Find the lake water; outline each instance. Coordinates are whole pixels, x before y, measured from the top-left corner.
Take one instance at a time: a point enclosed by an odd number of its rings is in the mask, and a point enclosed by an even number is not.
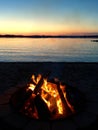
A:
[[[63,39],[57,38],[48,38],[50,39],[41,38],[37,39],[33,38],[0,38],[0,62],[19,62],[24,61],[29,62],[27,61],[33,62],[37,62],[35,61],[42,62],[46,61],[59,62],[98,62],[98,43],[96,42],[91,42],[91,39],[78,39],[72,38],[74,39],[67,38]]]

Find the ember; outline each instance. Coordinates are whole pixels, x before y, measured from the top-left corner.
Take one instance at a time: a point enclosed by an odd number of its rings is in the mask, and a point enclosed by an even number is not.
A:
[[[70,91],[66,89],[68,88],[67,87],[64,83],[63,86],[58,79],[54,79],[54,82],[49,82],[47,79],[48,75],[41,75],[39,74],[36,78],[33,74],[31,80],[29,84],[27,84],[27,86],[20,89],[14,94],[13,94],[11,99],[11,103],[14,107],[17,110],[21,113],[31,118],[38,119],[43,119],[48,120],[46,119],[53,120],[58,119],[65,118],[71,115],[76,113],[76,109],[75,109],[77,105],[75,107],[71,102],[71,100],[68,92]],[[82,100],[83,103],[82,97],[80,100],[80,105]],[[81,105],[77,107],[81,107],[83,105]],[[74,101],[75,103],[75,99],[73,99]],[[77,104],[79,104],[78,101]]]

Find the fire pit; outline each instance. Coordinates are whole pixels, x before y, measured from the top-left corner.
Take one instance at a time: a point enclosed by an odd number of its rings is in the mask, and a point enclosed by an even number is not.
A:
[[[20,88],[13,94],[12,95],[10,101],[12,107],[18,112],[23,115],[29,117],[27,118],[31,118],[39,120],[53,120],[64,119],[78,113],[79,112],[84,109],[84,97],[80,91],[74,87],[69,86],[55,78],[53,80],[49,80],[48,78],[49,74],[46,74],[42,75],[38,74],[37,76],[32,75],[32,77],[29,83],[21,88]]]

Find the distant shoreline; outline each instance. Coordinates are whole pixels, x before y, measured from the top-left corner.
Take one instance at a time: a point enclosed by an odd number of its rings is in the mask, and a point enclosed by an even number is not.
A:
[[[8,34],[4,35],[0,35],[0,38],[96,38],[97,40],[98,36],[98,35],[11,35]]]

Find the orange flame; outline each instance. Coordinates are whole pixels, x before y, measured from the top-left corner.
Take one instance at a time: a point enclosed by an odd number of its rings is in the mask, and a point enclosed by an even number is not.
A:
[[[43,86],[42,84],[40,93],[41,97],[46,104],[47,104],[48,108],[51,113],[55,112],[57,116],[58,115],[63,115],[64,113],[64,107],[61,99],[57,89],[57,85],[53,83],[47,81],[47,79],[44,79]],[[34,90],[36,86],[37,85],[34,85],[39,83],[38,82],[40,81],[41,77],[41,75],[38,75],[36,79],[34,75],[32,75],[32,81],[35,83],[35,84],[30,84],[29,85],[28,89],[31,89],[33,92]],[[69,102],[67,101],[66,96],[66,91],[64,89],[65,86],[60,85],[60,89],[61,89],[66,101],[66,104],[67,102],[69,108],[72,109],[73,112],[73,109]]]

